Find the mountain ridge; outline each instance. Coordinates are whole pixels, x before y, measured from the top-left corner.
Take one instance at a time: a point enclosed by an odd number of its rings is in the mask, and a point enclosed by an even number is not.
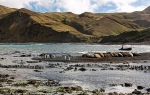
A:
[[[0,29],[0,42],[95,42],[99,41],[101,36],[116,35],[117,35],[126,31],[136,30],[150,27],[149,22],[150,24],[150,18],[149,16],[150,14],[146,12],[150,9],[149,8],[144,10],[140,12],[126,13],[94,13],[86,12],[79,15],[74,14],[70,12],[59,13],[55,12],[51,13],[42,13],[34,12],[30,10],[24,8],[18,9],[14,9],[2,6],[0,6],[0,10],[3,9],[7,9],[6,12],[1,13],[0,16],[0,24],[1,22]],[[148,23],[144,23],[144,21],[146,22]]]

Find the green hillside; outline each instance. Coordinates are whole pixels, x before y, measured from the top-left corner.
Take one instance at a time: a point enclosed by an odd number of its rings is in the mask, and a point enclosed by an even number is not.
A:
[[[113,35],[101,37],[103,39],[99,42],[102,43],[136,43],[143,42],[147,43],[150,42],[150,27],[149,29],[145,29],[140,31],[132,31],[124,32],[118,35]]]
[[[98,42],[101,38],[99,37],[113,35],[117,35],[124,32],[125,31],[133,31],[150,27],[150,18],[149,14],[150,9],[149,7],[144,10],[140,12],[126,13],[94,13],[86,12],[79,15],[74,14],[70,12],[65,12],[61,13],[61,12],[46,13],[42,13],[34,12],[30,10],[24,8],[20,9],[16,9],[10,8],[4,6],[0,6],[0,42],[91,42]]]

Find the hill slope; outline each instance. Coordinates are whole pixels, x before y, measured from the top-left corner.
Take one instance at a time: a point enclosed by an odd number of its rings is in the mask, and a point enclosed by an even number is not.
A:
[[[0,5],[0,18],[4,17],[5,15],[14,11],[16,11],[16,9],[12,8],[10,8]]]
[[[149,43],[150,41],[150,28],[148,29],[147,29],[139,31],[134,31],[124,32],[118,35],[113,35],[102,37],[102,41],[101,39],[100,43],[140,43],[138,42],[142,43],[140,42]]]
[[[138,30],[138,29],[147,28],[150,26],[150,17],[149,11],[148,13],[149,8],[142,11],[143,12],[123,13],[98,13],[94,14],[89,12],[82,13],[84,14],[77,15],[70,12],[62,13],[39,13],[28,10],[24,8],[20,9],[14,9],[2,6],[0,6],[0,10],[6,10],[0,13],[0,42],[97,42],[101,36],[116,35],[117,35],[125,31]]]

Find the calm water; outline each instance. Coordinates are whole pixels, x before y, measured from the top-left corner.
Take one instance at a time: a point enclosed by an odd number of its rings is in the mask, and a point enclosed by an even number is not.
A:
[[[8,53],[16,51],[35,53],[44,53],[42,52],[51,53],[74,53],[91,52],[95,52],[97,51],[108,52],[106,51],[110,52],[119,51],[118,49],[122,47],[119,45],[107,45],[91,44],[77,44],[65,43],[63,44],[0,44],[0,53]],[[132,52],[150,52],[150,45],[134,45],[130,46],[123,46],[126,47],[131,47],[133,48]]]
[[[131,92],[130,90],[136,89],[133,87],[139,85],[140,85],[144,86],[148,88],[150,87],[150,72],[145,73],[142,71],[113,71],[107,70],[103,71],[99,69],[96,70],[98,71],[89,71],[89,70],[84,72],[76,71],[77,72],[71,71],[69,71],[64,73],[60,73],[57,71],[61,71],[61,69],[57,69],[56,68],[52,69],[48,69],[44,70],[43,71],[41,74],[34,72],[30,70],[25,70],[25,72],[22,72],[30,76],[34,76],[49,79],[49,78],[52,79],[60,80],[63,85],[77,85],[81,86],[85,89],[95,89],[106,88],[106,91],[110,91]],[[86,52],[95,52],[99,51],[106,52],[116,52],[120,51],[118,49],[122,47],[119,45],[109,45],[89,44],[77,44],[65,43],[63,44],[1,44],[0,47],[0,53],[3,54],[8,53],[6,54],[12,53],[16,51],[20,51],[22,53],[30,53],[34,54],[43,53],[58,53],[62,54],[66,53],[75,54]],[[140,52],[138,53],[145,52],[150,52],[150,45],[132,45],[133,50],[131,51],[134,52]],[[131,88],[121,88],[123,87],[116,88],[109,88],[108,85],[111,84],[122,84],[127,82],[132,83],[135,85]],[[44,62],[40,64],[42,65],[45,64],[48,64]],[[144,64],[145,63],[140,63],[140,64]],[[149,63],[145,64],[148,65],[149,65]],[[138,65],[140,65],[139,64],[135,64]],[[128,47],[130,46],[125,46]],[[83,63],[78,63],[81,64]]]

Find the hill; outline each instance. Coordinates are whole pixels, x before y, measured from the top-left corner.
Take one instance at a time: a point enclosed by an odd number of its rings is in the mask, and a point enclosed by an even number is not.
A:
[[[2,11],[0,15],[0,42],[96,42],[101,39],[100,38],[101,36],[116,35],[117,35],[124,32],[124,31],[128,31],[137,30],[150,27],[150,16],[149,11],[148,13],[149,8],[144,10],[140,12],[126,13],[94,13],[86,12],[82,14],[78,15],[68,12],[60,13],[62,12],[46,13],[42,13],[34,12],[30,10],[24,8],[20,9],[15,9],[2,6],[0,6],[0,10]]]
[[[0,18],[5,17],[3,16],[14,11],[16,11],[16,9],[12,8],[10,8],[0,5]]]
[[[113,35],[101,37],[103,39],[99,42],[102,43],[145,43],[150,44],[150,27],[149,29],[145,29],[140,31],[132,31],[124,32],[118,35]]]

